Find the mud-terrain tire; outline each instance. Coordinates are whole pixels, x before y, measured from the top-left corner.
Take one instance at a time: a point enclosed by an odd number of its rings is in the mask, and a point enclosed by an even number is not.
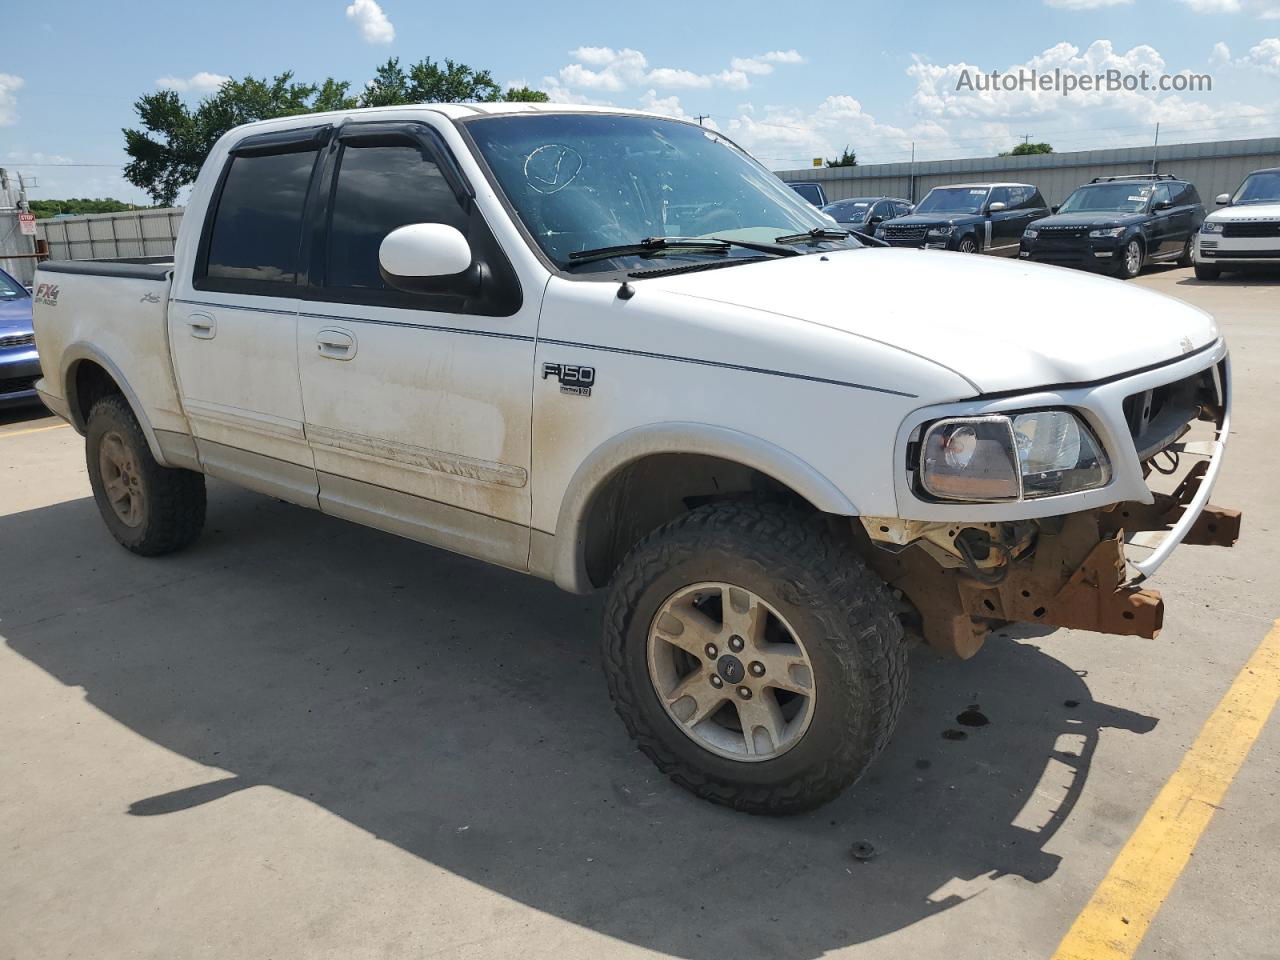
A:
[[[197,472],[161,466],[154,458],[134,414],[123,397],[115,393],[98,400],[91,409],[86,427],[86,461],[91,485],[100,513],[111,534],[124,548],[143,556],[158,556],[182,549],[196,539],[203,527],[206,510],[205,476]]]
[[[632,548],[611,580],[604,621],[604,663],[613,704],[640,750],[674,781],[706,800],[755,814],[792,814],[825,804],[859,778],[887,743],[906,695],[907,649],[896,607],[883,581],[827,526],[827,519],[780,504],[748,500],[704,505],[666,524]],[[780,623],[792,634],[811,665],[808,725],[784,752],[772,757],[764,750],[754,760],[720,755],[681,725],[660,692],[651,646],[671,601],[709,584],[725,585],[737,597],[750,591],[769,611],[770,630]],[[729,696],[720,709],[730,708],[730,736],[743,737],[742,705]],[[721,660],[708,654],[707,661],[690,669],[722,672]],[[727,625],[722,613],[719,652],[723,654]],[[727,684],[712,684],[742,694],[732,675]],[[774,693],[774,703],[792,694]]]

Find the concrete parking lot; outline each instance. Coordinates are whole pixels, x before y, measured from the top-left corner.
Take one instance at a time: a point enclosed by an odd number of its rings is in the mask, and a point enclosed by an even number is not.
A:
[[[1167,600],[1165,628],[1155,641],[1023,628],[1001,631],[973,661],[946,661],[917,649],[906,716],[873,773],[834,804],[801,818],[758,819],[703,804],[669,783],[634,749],[611,709],[598,661],[599,599],[567,596],[550,585],[211,482],[209,524],[194,548],[165,560],[143,560],[116,547],[96,514],[75,432],[39,412],[0,414],[0,958],[344,957],[860,957],[1050,958],[1233,681],[1280,616],[1280,403],[1280,279],[1247,278],[1200,285],[1183,269],[1163,269],[1136,282],[1215,312],[1231,344],[1236,383],[1234,430],[1215,503],[1244,509],[1245,529],[1236,549],[1182,548],[1155,581]],[[1142,958],[1279,957],[1280,730],[1274,716],[1260,735],[1135,955]],[[956,721],[972,704],[990,721],[982,727]],[[850,854],[860,841],[875,851],[866,861]]]

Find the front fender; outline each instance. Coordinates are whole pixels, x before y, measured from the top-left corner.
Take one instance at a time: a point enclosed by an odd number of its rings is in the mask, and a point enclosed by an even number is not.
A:
[[[594,498],[611,476],[629,464],[651,455],[688,453],[712,456],[753,468],[793,490],[822,512],[850,516],[858,515],[858,509],[841,490],[806,461],[773,444],[737,430],[695,422],[662,422],[634,427],[601,444],[586,457],[574,473],[562,499],[557,520],[552,574],[557,586],[574,593],[587,593],[592,589],[585,566],[586,525]]]

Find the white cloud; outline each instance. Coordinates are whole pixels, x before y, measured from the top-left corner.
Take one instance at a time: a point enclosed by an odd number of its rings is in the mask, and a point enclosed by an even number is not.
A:
[[[169,75],[158,78],[156,82],[159,87],[173,90],[177,92],[212,93],[232,78],[228,76],[206,71],[202,71],[185,78]]]
[[[721,88],[741,90],[750,86],[751,77],[772,73],[776,64],[792,64],[805,62],[796,50],[773,51],[753,57],[732,58],[728,69],[703,73],[676,67],[652,67],[643,52],[630,48],[615,49],[608,47],[583,46],[569,52],[574,62],[561,68],[555,77],[545,79],[545,83],[572,96],[578,91],[613,93],[650,87],[657,89],[700,89]]]
[[[1229,63],[1231,59],[1231,52],[1229,46],[1225,43],[1220,41],[1215,44],[1212,50],[1208,61],[1213,64],[1222,64]]]
[[[1132,4],[1133,0],[1045,0],[1046,5],[1062,9],[1073,10],[1091,10],[1115,6]]]
[[[1280,38],[1266,38],[1250,49],[1247,55],[1235,61],[1237,65],[1253,68],[1272,75],[1280,76]]]
[[[16,91],[24,85],[24,80],[20,77],[5,73],[0,73],[0,126],[10,125],[16,123],[18,117]]]
[[[358,25],[361,36],[366,43],[375,44],[390,44],[395,38],[395,28],[376,0],[354,0],[346,9],[346,17]]]
[[[1264,20],[1273,20],[1280,19],[1280,0],[1180,0],[1183,4],[1196,13],[1205,14],[1231,14],[1245,12]]]

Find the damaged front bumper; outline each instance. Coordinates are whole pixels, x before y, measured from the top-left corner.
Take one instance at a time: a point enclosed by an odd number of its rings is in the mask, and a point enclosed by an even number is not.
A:
[[[1211,376],[1215,399],[1195,406],[1195,416],[1185,423],[1157,424],[1151,411],[1162,407],[1157,390],[1149,389],[1127,396],[1135,461],[1141,465],[1143,496],[1070,513],[1000,522],[986,514],[982,522],[861,517],[866,560],[907,602],[918,631],[933,648],[965,658],[974,655],[993,626],[1013,621],[1153,638],[1163,625],[1164,604],[1160,595],[1143,584],[1181,543],[1231,547],[1240,535],[1241,512],[1210,505],[1209,498],[1220,471],[1230,424],[1230,369],[1224,350],[1196,375]],[[1179,482],[1165,493],[1151,488],[1145,480],[1174,474]],[[1202,439],[1189,439],[1196,428],[1210,435]],[[1163,409],[1173,408],[1171,393],[1163,398]],[[1172,392],[1184,381],[1164,385]],[[1153,429],[1163,433],[1152,442]]]

